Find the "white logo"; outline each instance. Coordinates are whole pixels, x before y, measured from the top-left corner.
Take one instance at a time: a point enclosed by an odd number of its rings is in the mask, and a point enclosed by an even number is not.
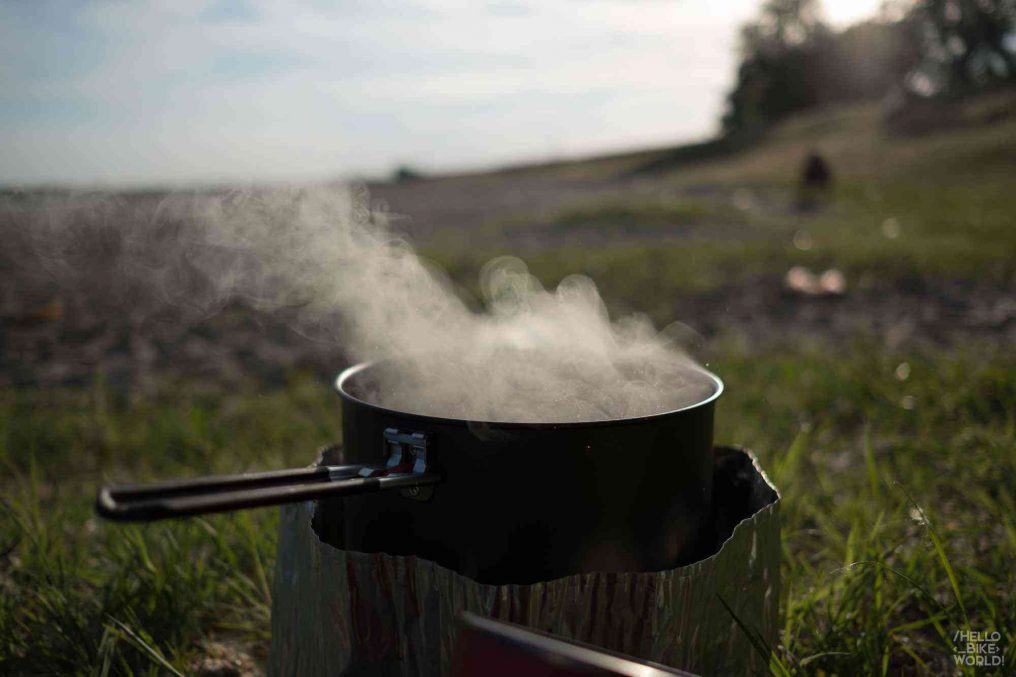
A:
[[[999,667],[1003,665],[1004,658],[1002,648],[999,643],[1001,639],[1001,635],[998,631],[984,632],[965,630],[954,631],[953,638],[954,650],[953,659],[956,666],[977,667]]]

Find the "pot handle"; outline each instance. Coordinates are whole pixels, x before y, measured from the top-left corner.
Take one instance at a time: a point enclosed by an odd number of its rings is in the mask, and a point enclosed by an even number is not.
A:
[[[347,496],[399,488],[408,499],[427,500],[442,476],[429,470],[428,450],[431,439],[427,433],[388,428],[383,431],[382,444],[386,454],[385,466],[353,465],[323,466],[237,475],[214,476],[141,485],[108,486],[100,488],[96,500],[96,511],[103,518],[118,521],[146,521],[258,507],[330,497]]]
[[[384,470],[365,466],[323,466],[315,468],[294,469],[249,475],[221,476],[143,485],[108,486],[100,488],[96,501],[96,511],[101,517],[116,521],[148,521],[258,507],[330,497],[347,496],[401,488],[409,498],[416,498],[441,480],[436,473],[375,474]]]

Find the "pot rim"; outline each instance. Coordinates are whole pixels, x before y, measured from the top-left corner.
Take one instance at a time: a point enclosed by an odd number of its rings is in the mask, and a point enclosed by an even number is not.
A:
[[[406,417],[426,422],[456,425],[477,426],[504,429],[540,429],[549,430],[648,423],[657,420],[685,412],[706,407],[714,403],[724,392],[724,383],[716,374],[701,367],[699,371],[714,383],[715,389],[710,396],[698,402],[679,408],[642,416],[635,417],[581,421],[541,422],[483,420],[462,419],[437,416],[393,409],[369,402],[352,394],[344,386],[351,378],[383,361],[373,360],[355,364],[343,370],[336,378],[334,386],[342,399],[350,402],[385,414]]]

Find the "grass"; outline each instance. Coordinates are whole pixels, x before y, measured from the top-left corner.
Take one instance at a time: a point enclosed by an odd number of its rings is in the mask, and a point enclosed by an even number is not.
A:
[[[657,204],[639,202],[595,205],[565,209],[554,216],[551,226],[562,231],[577,230],[589,228],[630,231],[680,226],[710,220],[716,222],[726,222],[737,216],[734,210],[728,210],[724,213],[718,213],[714,206],[703,201],[689,200],[673,201],[662,201]]]
[[[185,674],[201,650],[197,640],[216,634],[236,636],[266,648],[277,511],[269,510],[146,526],[121,526],[98,521],[91,510],[96,486],[106,479],[126,480],[300,465],[310,462],[318,445],[338,437],[337,404],[321,385],[302,377],[273,392],[213,393],[204,385],[166,387],[163,393],[130,401],[101,384],[85,390],[17,390],[0,394],[0,462],[5,467],[0,525],[0,581],[5,589],[0,606],[0,674],[164,674],[167,664]]]
[[[566,274],[583,273],[595,279],[609,307],[618,312],[638,309],[662,325],[674,320],[671,299],[743,284],[760,276],[781,277],[791,266],[802,265],[817,270],[842,269],[851,285],[861,280],[887,285],[911,285],[930,278],[972,281],[984,285],[1010,286],[1016,278],[1016,172],[1002,172],[992,167],[980,174],[952,175],[935,164],[901,177],[847,177],[840,182],[828,208],[805,215],[791,210],[792,189],[779,183],[740,189],[770,206],[737,211],[728,204],[710,206],[700,198],[649,206],[621,202],[574,206],[553,217],[549,225],[529,227],[562,233],[601,232],[613,239],[590,247],[580,239],[570,239],[523,254],[531,272],[551,288]],[[424,249],[424,254],[451,274],[473,298],[480,295],[475,281],[485,260],[512,252],[504,247],[480,246],[467,251]],[[808,248],[798,247],[799,233],[807,233]],[[520,230],[518,217],[504,227]]]
[[[825,350],[793,344],[769,346],[763,352],[720,340],[706,347],[709,364],[729,384],[718,411],[719,441],[755,448],[784,495],[783,630],[770,660],[774,674],[952,674],[955,631],[1001,632],[1009,672],[1016,666],[1016,359],[1003,340],[986,337],[980,345],[891,349],[861,339]],[[0,400],[0,674],[191,674],[210,640],[229,639],[258,659],[266,652],[277,511],[267,510],[144,526],[123,526],[98,522],[91,511],[95,487],[100,483],[301,465],[313,460],[316,448],[339,438],[338,406],[329,384],[307,373],[293,373],[280,385],[251,384],[239,390],[198,382],[167,383],[146,394],[130,394],[100,381],[89,387],[3,390]],[[722,187],[717,196],[647,206],[643,199],[573,206],[550,218],[550,227],[565,233],[601,228],[620,236],[605,246],[590,247],[568,241],[525,255],[534,273],[551,286],[566,273],[585,272],[597,280],[612,310],[641,309],[660,323],[673,321],[673,298],[782,274],[790,265],[842,268],[850,281],[869,276],[897,285],[932,276],[1012,290],[1016,257],[1016,183],[1011,163],[1013,124],[951,131],[925,139],[880,139],[869,107],[789,122],[755,151],[672,176],[674,191],[697,182]],[[790,176],[802,150],[815,144],[827,150],[840,174],[833,207],[805,217],[788,210]],[[426,252],[460,283],[470,284],[484,259],[509,251],[487,246]],[[738,191],[767,206],[744,208],[727,199]],[[693,233],[662,237],[669,226],[694,225]],[[806,229],[813,246],[801,250],[793,236]],[[885,220],[894,219],[900,235],[887,238]],[[728,228],[733,212],[743,215],[743,228]]]
[[[907,665],[938,674],[951,672],[952,633],[964,629],[998,630],[1009,648],[1016,640],[1016,614],[1010,600],[1016,579],[1012,564],[1016,555],[1016,383],[1013,357],[990,351],[955,354],[890,354],[857,346],[845,355],[803,354],[728,357],[715,366],[730,382],[730,395],[720,411],[721,429],[760,450],[786,499],[784,518],[784,579],[788,584],[781,660],[791,668],[840,674],[896,674]]]
[[[719,350],[711,365],[729,384],[718,414],[720,442],[744,444],[758,451],[784,495],[785,626],[776,657],[792,672],[851,674],[924,666],[931,672],[951,671],[952,632],[963,629],[1000,631],[1004,646],[1016,646],[1016,610],[1011,603],[1016,555],[1016,358],[995,348],[957,353],[887,354],[859,344],[840,354],[788,352],[757,355],[733,349]],[[115,400],[105,387],[59,392],[15,391],[0,395],[3,464],[7,467],[0,535],[3,596],[0,606],[0,672],[110,674],[189,672],[205,638],[224,635],[249,641],[256,655],[266,649],[277,513],[274,509],[141,527],[99,523],[92,514],[93,489],[113,467],[121,480],[308,463],[317,446],[338,438],[337,408],[327,383],[296,375],[274,392],[192,393],[183,385],[132,402]]]

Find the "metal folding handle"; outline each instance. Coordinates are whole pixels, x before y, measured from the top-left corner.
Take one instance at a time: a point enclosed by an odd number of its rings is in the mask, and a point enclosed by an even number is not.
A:
[[[259,507],[330,497],[354,495],[393,489],[415,491],[438,483],[441,476],[431,473],[363,477],[344,475],[345,479],[335,479],[334,467],[323,467],[317,470],[333,471],[309,475],[302,472],[290,481],[284,482],[282,476],[289,471],[274,472],[277,482],[253,487],[242,483],[243,476],[204,478],[190,482],[185,481],[169,483],[168,492],[159,486],[149,487],[135,485],[123,487],[104,487],[99,490],[96,502],[96,510],[101,517],[117,521],[146,521]],[[347,466],[359,470],[364,466]]]
[[[387,429],[383,433],[383,443],[387,459],[383,466],[359,465],[325,466],[235,475],[214,476],[137,485],[108,486],[100,488],[96,501],[96,511],[102,518],[119,521],[147,521],[267,506],[314,499],[362,494],[399,488],[407,498],[426,500],[440,479],[439,475],[428,470],[427,453],[429,438],[426,434]]]

